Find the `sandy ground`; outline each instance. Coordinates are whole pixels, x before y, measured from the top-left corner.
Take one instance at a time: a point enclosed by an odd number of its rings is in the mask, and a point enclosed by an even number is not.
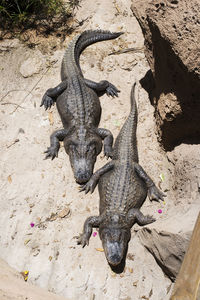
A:
[[[0,109],[1,149],[0,163],[1,173],[0,230],[0,256],[19,272],[29,270],[28,282],[70,299],[104,299],[108,300],[149,299],[154,300],[169,299],[172,283],[164,274],[151,255],[141,245],[135,231],[139,226],[133,228],[124,272],[120,274],[113,273],[108,265],[103,252],[97,250],[102,247],[98,234],[91,238],[89,247],[82,248],[76,244],[75,238],[82,230],[83,224],[87,216],[98,214],[98,194],[97,190],[91,195],[80,194],[74,180],[68,157],[61,146],[58,158],[53,161],[44,160],[44,152],[49,144],[49,136],[55,130],[62,127],[61,122],[55,106],[49,112],[40,107],[41,98],[46,90],[57,85],[60,81],[60,64],[65,48],[48,53],[39,45],[32,49],[15,40],[0,41],[1,81],[0,91],[1,95]],[[143,51],[132,52],[108,56],[111,52],[124,48],[142,48],[144,40],[139,25],[129,9],[131,2],[119,0],[113,1],[99,1],[83,0],[75,18],[79,20],[88,18],[84,25],[70,36],[66,37],[65,46],[75,34],[87,29],[102,29],[126,32],[119,39],[96,44],[86,49],[81,58],[81,64],[85,77],[97,81],[104,79],[109,80],[121,90],[119,97],[112,99],[105,96],[101,97],[102,111],[101,127],[109,128],[116,137],[129,112],[130,90],[135,80],[139,81],[149,69]],[[166,204],[151,202],[147,199],[142,211],[154,215],[157,220],[151,227],[178,233],[191,231],[197,216],[199,208],[198,180],[200,176],[199,164],[200,152],[198,145],[180,145],[171,153],[164,153],[157,141],[155,124],[153,116],[154,110],[150,103],[147,93],[138,84],[137,97],[139,115],[138,130],[138,142],[140,163],[156,184],[160,185],[163,191],[167,191]],[[103,165],[106,161],[101,153],[96,164],[96,169]],[[164,181],[161,183],[160,174],[164,174]],[[29,226],[31,222],[35,223],[34,227]],[[156,211],[161,208],[162,215]]]

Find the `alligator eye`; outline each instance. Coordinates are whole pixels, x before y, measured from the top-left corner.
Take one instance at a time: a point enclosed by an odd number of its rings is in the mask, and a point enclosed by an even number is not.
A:
[[[120,232],[119,239],[120,242],[124,240],[123,239],[124,235],[121,233]]]
[[[96,149],[95,145],[91,145],[91,146],[87,148],[86,153],[92,156],[96,154]]]
[[[95,150],[95,148],[96,148],[94,144],[89,146],[91,147],[88,149],[92,150],[90,151]]]
[[[69,148],[72,152],[75,148],[76,147],[72,144],[71,145],[70,143]]]

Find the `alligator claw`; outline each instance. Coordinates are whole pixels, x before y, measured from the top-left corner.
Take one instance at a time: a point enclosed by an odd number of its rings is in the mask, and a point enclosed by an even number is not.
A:
[[[120,92],[113,84],[109,83],[109,85],[106,89],[106,94],[109,96],[116,97],[114,96],[118,97],[118,93]]]
[[[56,157],[58,157],[58,150],[53,147],[48,147],[46,151],[43,153],[47,153],[45,157],[45,159],[51,158],[52,160]]]
[[[108,160],[108,158],[112,158],[112,147],[104,146],[104,155]]]
[[[162,192],[154,185],[155,186],[151,186],[148,190],[148,194],[149,198],[152,202],[152,200],[158,201],[160,200],[164,201],[164,197],[166,197],[166,195]]]
[[[79,189],[79,193],[80,192],[86,191],[85,192],[86,195],[89,191],[89,186],[88,188],[87,184],[82,185]]]
[[[46,94],[45,94],[42,99],[40,107],[44,105],[46,111],[49,107],[49,110],[53,104],[54,106],[54,100]]]
[[[91,177],[89,181],[87,183],[80,187],[79,191],[81,191],[79,192],[85,191],[85,194],[87,194],[90,190],[91,194],[92,194],[97,184],[97,180],[96,179]]]
[[[86,236],[85,234],[80,234],[79,238],[78,236],[77,239],[77,243],[78,245],[82,245],[82,249],[83,248],[87,245],[88,247],[89,243],[89,240]]]
[[[146,221],[145,219],[146,222],[144,223],[149,224],[155,222],[156,220],[153,216],[149,215],[145,216]]]
[[[104,151],[104,155],[107,159],[112,158],[113,154],[112,156],[112,151]]]

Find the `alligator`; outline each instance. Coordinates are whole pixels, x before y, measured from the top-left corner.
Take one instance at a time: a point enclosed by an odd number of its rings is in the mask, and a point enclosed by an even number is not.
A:
[[[111,157],[112,153],[113,135],[109,130],[102,128],[98,128],[101,116],[101,109],[99,97],[106,93],[109,96],[118,96],[119,91],[114,85],[104,79],[98,83],[84,78],[80,67],[79,58],[81,53],[86,47],[99,41],[109,40],[114,39],[120,36],[122,32],[111,33],[110,31],[94,30],[88,30],[78,35],[71,41],[66,50],[62,61],[61,70],[61,78],[62,82],[54,88],[48,89],[44,95],[40,106],[44,106],[45,110],[49,108],[56,102],[57,107],[64,129],[55,131],[50,137],[50,145],[45,152],[47,158],[53,159],[58,156],[58,152],[60,147],[60,142],[63,141],[65,150],[69,157],[74,176],[77,183],[82,184],[88,181],[92,175],[95,162],[97,157],[102,149],[102,140],[104,140],[104,153],[107,158]]]
[[[135,98],[135,83],[131,91],[131,111],[119,134],[116,139],[114,147],[112,160],[95,172],[87,183],[81,187],[80,191],[93,192],[97,183],[100,197],[99,216],[92,216],[86,219],[84,224],[83,233],[79,236],[78,243],[83,246],[89,245],[89,241],[93,227],[99,228],[99,234],[107,260],[111,267],[117,267],[124,259],[128,247],[128,243],[131,237],[131,228],[136,223],[141,226],[152,223],[156,220],[150,215],[145,215],[139,210],[148,195],[151,200],[164,200],[164,194],[157,188],[152,180],[138,163],[138,156],[136,135],[137,119],[137,110]]]

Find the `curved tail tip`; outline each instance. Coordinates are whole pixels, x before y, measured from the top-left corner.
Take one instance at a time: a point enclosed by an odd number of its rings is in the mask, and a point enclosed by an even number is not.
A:
[[[132,87],[132,90],[133,92],[136,86],[137,82],[135,81]]]
[[[123,34],[125,33],[123,32],[110,32],[111,34],[115,36],[115,38],[116,38],[122,35]]]
[[[131,99],[132,97],[135,98],[135,88],[137,83],[136,80],[132,86],[131,91]]]
[[[123,34],[125,33],[123,32],[117,32],[118,36],[122,35]]]

